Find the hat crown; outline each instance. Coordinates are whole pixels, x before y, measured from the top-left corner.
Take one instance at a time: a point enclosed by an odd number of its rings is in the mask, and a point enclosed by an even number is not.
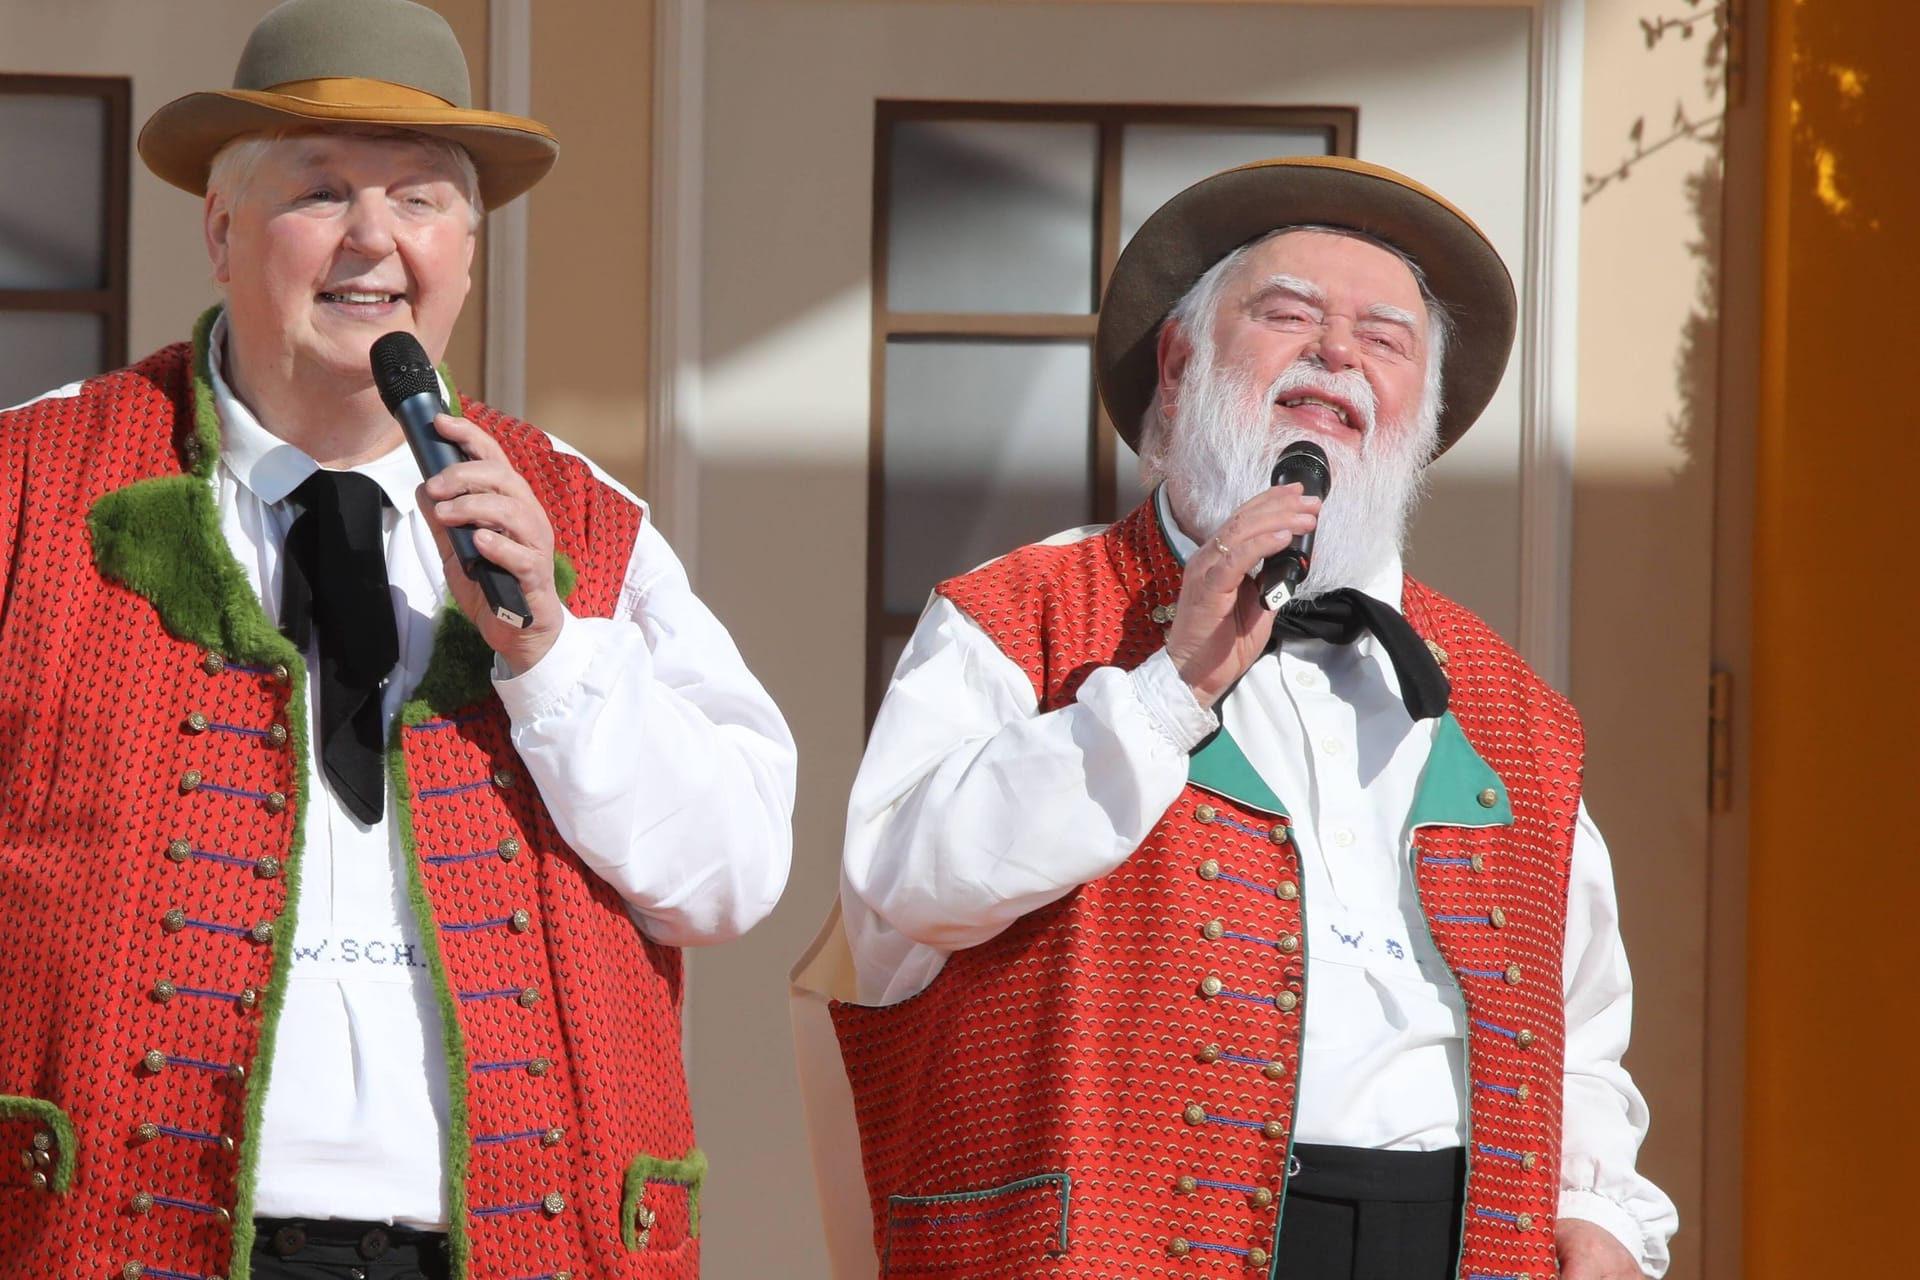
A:
[[[450,26],[440,14],[412,0],[287,0],[260,19],[249,38],[236,68],[233,87],[240,90],[264,90],[299,81],[349,77],[384,81],[429,93],[460,109],[471,108],[470,79],[465,57]]]

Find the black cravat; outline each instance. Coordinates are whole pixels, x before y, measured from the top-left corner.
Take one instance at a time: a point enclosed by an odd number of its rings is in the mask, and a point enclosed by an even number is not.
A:
[[[1333,590],[1304,601],[1290,602],[1277,613],[1269,649],[1290,638],[1311,638],[1339,644],[1351,643],[1370,630],[1384,647],[1394,667],[1406,708],[1414,720],[1438,717],[1447,709],[1450,687],[1433,654],[1401,613],[1379,600],[1351,587]]]
[[[378,822],[384,810],[382,685],[399,658],[397,629],[387,576],[382,536],[383,492],[375,481],[357,473],[317,470],[290,495],[301,508],[286,537],[280,629],[303,653],[317,633],[319,652],[319,757],[336,797],[364,823]]]

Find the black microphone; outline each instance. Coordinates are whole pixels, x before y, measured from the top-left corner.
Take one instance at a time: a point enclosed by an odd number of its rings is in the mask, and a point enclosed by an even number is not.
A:
[[[434,365],[413,334],[397,330],[374,341],[370,351],[372,374],[384,404],[398,421],[424,477],[430,478],[454,463],[469,460],[464,451],[438,434],[434,418],[447,411]],[[446,530],[464,573],[479,584],[491,611],[502,621],[522,629],[533,624],[532,613],[516,578],[478,553],[471,528],[461,525]]]
[[[1259,575],[1259,586],[1263,604],[1269,610],[1277,610],[1291,599],[1294,591],[1309,573],[1315,532],[1310,531],[1295,537],[1283,550],[1266,560]],[[1301,484],[1305,495],[1324,499],[1331,489],[1331,473],[1325,454],[1319,446],[1307,441],[1298,441],[1285,448],[1272,471],[1272,486],[1294,483]]]

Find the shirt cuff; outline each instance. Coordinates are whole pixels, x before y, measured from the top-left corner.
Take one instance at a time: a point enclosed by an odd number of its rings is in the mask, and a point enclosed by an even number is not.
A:
[[[584,677],[594,655],[594,647],[587,632],[569,612],[563,609],[561,628],[548,652],[532,667],[518,674],[512,674],[497,654],[492,669],[493,686],[514,724],[525,724],[555,711],[568,697]]]
[[[1599,1191],[1563,1189],[1560,1194],[1557,1217],[1562,1220],[1572,1218],[1587,1221],[1606,1230],[1618,1240],[1634,1259],[1641,1272],[1646,1274],[1648,1253],[1645,1234],[1639,1223],[1628,1210]]]
[[[1164,648],[1129,673],[1136,696],[1163,737],[1182,755],[1188,753],[1220,725],[1212,710],[1199,702],[1192,689],[1181,677],[1177,668]]]

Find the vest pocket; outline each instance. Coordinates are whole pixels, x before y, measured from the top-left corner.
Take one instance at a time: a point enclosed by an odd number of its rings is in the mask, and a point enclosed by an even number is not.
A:
[[[1018,1267],[1044,1255],[1059,1255],[1067,1252],[1070,1175],[1051,1171],[984,1189],[915,1196],[897,1195],[888,1197],[881,1276],[934,1275],[981,1277],[999,1274],[997,1269]]]
[[[0,1094],[0,1190],[30,1192],[36,1194],[64,1194],[70,1191],[74,1170],[77,1141],[72,1123],[63,1109],[42,1099]]]
[[[630,1252],[672,1253],[699,1236],[699,1196],[707,1169],[706,1156],[696,1147],[677,1160],[642,1154],[633,1159],[626,1173],[620,1221],[623,1243]]]

